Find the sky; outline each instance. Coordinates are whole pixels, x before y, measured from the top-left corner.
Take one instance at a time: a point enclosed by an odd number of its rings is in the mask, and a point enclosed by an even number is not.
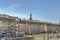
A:
[[[29,19],[30,13],[32,14],[32,18],[35,20],[38,20],[48,22],[60,22],[60,0],[0,0],[0,14],[6,14],[12,16],[14,16],[24,19],[22,18]]]

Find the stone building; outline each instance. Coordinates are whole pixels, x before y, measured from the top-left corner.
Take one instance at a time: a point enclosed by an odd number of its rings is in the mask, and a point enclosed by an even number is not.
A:
[[[34,33],[39,33],[45,31],[45,32],[50,31],[56,31],[60,32],[60,24],[47,22],[42,22],[38,20],[33,20],[32,18],[32,14],[30,14],[30,18],[28,20],[19,18],[17,17],[15,17],[3,14],[0,14],[0,33],[4,31],[8,32],[11,31],[9,32],[13,31],[11,32],[15,31],[18,35],[18,32],[23,32],[31,34]]]

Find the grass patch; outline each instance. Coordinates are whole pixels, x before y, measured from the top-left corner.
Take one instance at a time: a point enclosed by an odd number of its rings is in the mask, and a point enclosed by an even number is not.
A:
[[[27,38],[32,37],[36,38],[37,37],[43,37],[47,36],[48,37],[49,35],[49,38],[54,37],[55,34],[36,34],[32,35],[24,35],[23,37]]]

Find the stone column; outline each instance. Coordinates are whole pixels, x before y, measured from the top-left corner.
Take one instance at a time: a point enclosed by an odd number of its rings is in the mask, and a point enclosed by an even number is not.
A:
[[[20,33],[22,31],[21,27],[21,23],[20,26]]]
[[[44,36],[45,36],[44,39],[44,40],[48,40],[47,30],[47,26],[48,25],[44,24],[44,31],[46,32]]]
[[[46,33],[47,31],[47,26],[48,25],[44,24],[44,29]]]
[[[18,25],[16,23],[16,34],[18,37]]]
[[[30,35],[31,33],[30,25],[28,23],[28,29]]]

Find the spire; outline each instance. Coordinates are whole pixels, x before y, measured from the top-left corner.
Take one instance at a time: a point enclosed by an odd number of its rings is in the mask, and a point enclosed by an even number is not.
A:
[[[32,14],[30,12],[30,20],[32,20]]]

